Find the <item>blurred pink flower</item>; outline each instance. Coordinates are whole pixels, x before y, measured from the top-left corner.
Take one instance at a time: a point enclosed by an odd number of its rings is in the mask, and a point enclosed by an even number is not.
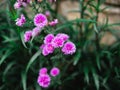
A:
[[[48,18],[50,15],[50,11],[47,10],[45,13],[45,14]]]
[[[19,9],[21,7],[21,3],[17,2],[14,4],[14,9]]]
[[[59,75],[60,71],[57,67],[53,67],[55,68],[52,68],[50,72],[51,76],[55,77],[55,76]]]
[[[32,32],[32,35],[33,37],[38,36],[41,30],[41,28],[37,27],[35,27]]]
[[[54,25],[58,24],[58,19],[54,19],[53,21],[49,22],[50,27],[51,26],[56,26]]]
[[[26,42],[30,41],[30,40],[32,36],[32,31],[26,31],[24,35],[24,41]]]
[[[62,49],[62,51],[65,55],[72,54],[76,52],[76,48],[75,44],[71,42],[66,42],[68,43],[65,43]]]
[[[45,68],[41,68],[39,72],[39,75],[47,74],[47,68],[43,67]]]
[[[45,88],[49,87],[51,79],[49,75],[47,74],[42,74],[44,75],[39,75],[38,78],[37,83],[38,81],[38,83],[41,87]]]
[[[48,22],[47,17],[43,14],[39,13],[41,14],[36,14],[34,18],[34,22],[35,26],[42,28],[46,26]]]
[[[54,52],[54,48],[51,43],[49,43],[45,45],[42,51],[42,54],[45,56],[49,54]]]
[[[15,21],[16,21],[16,25],[19,26],[23,26],[25,24],[26,20],[24,15],[22,13],[19,19],[18,17]]]
[[[50,43],[51,43],[54,37],[54,35],[52,34],[47,34],[49,35],[45,36],[44,42],[45,44]]]
[[[53,47],[56,48],[62,47],[64,44],[64,40],[62,38],[55,36],[51,43],[52,43]]]
[[[55,36],[62,38],[65,42],[66,41],[70,38],[69,37],[68,35],[63,33],[60,33]]]

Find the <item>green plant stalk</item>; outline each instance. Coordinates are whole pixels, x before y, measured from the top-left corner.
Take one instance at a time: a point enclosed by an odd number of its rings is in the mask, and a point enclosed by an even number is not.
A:
[[[96,24],[95,24],[97,28],[98,26],[98,22],[97,24],[99,16],[99,10],[100,12],[99,8],[100,4],[100,0],[97,0],[97,4],[96,13],[96,20],[95,18]],[[99,40],[99,32],[98,29],[96,33],[95,31],[95,35],[96,39],[95,39],[97,51],[101,50],[100,49]]]
[[[84,0],[79,0],[80,6],[79,4],[80,11],[81,9],[80,14],[80,18],[83,19],[84,17]],[[79,33],[82,40],[83,38],[83,23],[80,23],[80,33]]]

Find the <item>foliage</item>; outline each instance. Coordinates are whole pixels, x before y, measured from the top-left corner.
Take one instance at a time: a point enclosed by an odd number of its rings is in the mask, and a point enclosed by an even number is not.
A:
[[[80,12],[80,18],[73,20],[69,21],[64,17],[58,13],[58,7],[61,0],[56,0],[55,5],[55,9],[52,8],[52,3],[48,3],[48,1],[44,0],[41,2],[37,2],[37,0],[33,0],[33,3],[29,5],[29,9],[32,8],[32,12],[27,13],[28,7],[22,8],[19,10],[15,10],[13,6],[16,0],[2,0],[6,2],[2,5],[6,4],[5,10],[1,9],[0,12],[0,68],[0,90],[41,90],[45,89],[40,87],[37,82],[38,75],[39,69],[46,66],[49,70],[53,67],[59,67],[60,71],[60,75],[56,78],[52,78],[53,80],[49,88],[46,88],[46,90],[103,90],[119,90],[120,88],[119,83],[120,85],[120,46],[119,37],[115,34],[115,30],[111,29],[111,26],[120,25],[119,23],[113,24],[108,24],[108,20],[106,17],[105,23],[98,23],[99,14],[105,9],[101,9],[101,5],[106,1],[104,0],[78,0],[80,8],[80,10],[75,12]],[[47,56],[43,56],[39,48],[42,43],[45,36],[50,33],[56,34],[61,33],[65,33],[69,35],[71,41],[75,43],[77,49],[75,54],[71,55],[66,55],[62,54],[59,50],[54,53]],[[52,27],[48,26],[43,29],[39,36],[27,43],[24,42],[24,32],[28,30],[33,28],[33,19],[35,14],[39,13],[43,13],[47,10],[51,11],[51,16],[50,20],[53,20],[54,18],[58,18],[59,22],[58,26]],[[117,39],[116,43],[115,43],[110,46],[99,44],[104,32],[109,32],[113,34]],[[15,21],[18,17],[22,12],[26,17],[28,22],[22,27],[15,26]],[[42,11],[39,11],[39,8],[42,8]]]

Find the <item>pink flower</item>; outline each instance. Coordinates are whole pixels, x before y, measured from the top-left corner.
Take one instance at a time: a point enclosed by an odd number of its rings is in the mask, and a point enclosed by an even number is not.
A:
[[[46,11],[45,14],[48,18],[50,15],[50,11]]]
[[[49,55],[49,54],[45,47],[42,49],[42,54],[45,56]]]
[[[47,68],[43,67],[45,68],[41,68],[39,72],[39,75],[47,74]]]
[[[32,32],[32,35],[33,37],[38,36],[41,30],[41,28],[37,27],[35,27]]]
[[[49,2],[54,3],[52,2],[56,2],[56,0],[49,0]]]
[[[26,31],[24,35],[24,41],[26,42],[30,41],[30,40],[32,36],[32,31]]]
[[[55,36],[62,38],[65,42],[66,41],[70,38],[69,37],[68,35],[63,33],[60,33]]]
[[[40,49],[44,50],[43,49],[45,46],[45,44],[43,44],[40,46]]]
[[[54,35],[53,34],[49,34],[45,37],[44,42],[45,44],[50,43],[51,43],[54,37]]]
[[[72,54],[76,52],[76,48],[75,44],[71,42],[66,42],[68,43],[65,43],[62,49],[62,51],[65,55]]]
[[[45,56],[49,54],[54,52],[54,48],[51,43],[49,43],[45,45],[42,51],[42,54]]]
[[[21,3],[22,6],[26,7],[29,2],[30,4],[30,0],[17,0],[17,2]]]
[[[54,25],[58,24],[58,19],[54,19],[54,21],[49,22],[50,27],[51,26],[56,26]]]
[[[49,75],[47,74],[42,74],[44,75],[39,75],[38,78],[37,83],[38,81],[38,83],[41,87],[45,88],[49,87],[51,79]]]
[[[61,38],[56,36],[57,37],[54,37],[53,41],[52,39],[52,44],[54,48],[58,48],[63,46],[64,42],[65,41]]]
[[[26,20],[23,14],[21,14],[20,18],[17,18],[16,21],[16,25],[19,26],[23,26],[24,23],[25,25]]]
[[[42,28],[46,26],[48,22],[48,21],[45,15],[40,13],[40,14],[35,15],[34,20],[35,27],[36,26]]]
[[[17,2],[14,4],[14,9],[19,9],[21,7],[21,3]]]
[[[50,72],[51,76],[55,77],[56,76],[60,73],[60,71],[57,67],[53,67],[55,68],[52,68]]]

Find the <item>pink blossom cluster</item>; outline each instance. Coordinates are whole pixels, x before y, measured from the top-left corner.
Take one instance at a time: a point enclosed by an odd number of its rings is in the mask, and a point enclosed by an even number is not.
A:
[[[37,27],[33,28],[33,30],[27,31],[25,32],[24,37],[24,42],[26,42],[30,41],[32,37],[35,38],[33,37],[38,36],[41,31],[41,28]]]
[[[14,21],[16,21],[16,25],[21,27],[22,26],[25,24],[26,20],[25,16],[22,14],[21,13],[20,18],[18,18]]]
[[[17,9],[21,8],[22,6],[25,7],[26,7],[29,2],[30,4],[30,0],[17,0],[14,5],[14,8]]]
[[[55,36],[52,34],[48,34],[44,39],[44,45],[43,43],[40,47],[41,50],[42,48],[42,53],[45,57],[46,56],[52,53],[53,53],[56,48],[61,48],[61,51],[66,55],[71,54],[71,56],[74,52],[75,54],[76,48],[76,47],[74,43],[69,41],[68,42],[69,36],[68,35],[63,33],[60,33]]]
[[[50,75],[47,73],[48,69],[47,71],[47,68],[43,67],[45,68],[41,68],[39,72],[38,80],[37,81],[40,86],[44,88],[50,87],[49,86],[51,82],[51,77],[50,76],[51,74],[51,76],[56,77],[58,74],[59,76],[60,71],[57,67],[53,67],[50,72],[50,74]]]

